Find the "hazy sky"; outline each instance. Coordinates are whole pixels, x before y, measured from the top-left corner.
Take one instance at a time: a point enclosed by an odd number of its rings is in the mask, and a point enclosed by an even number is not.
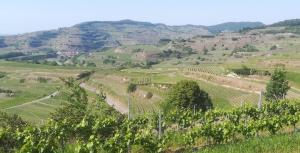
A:
[[[140,21],[147,21],[155,23],[163,23],[171,25],[196,24],[199,25],[211,25],[231,21],[260,21],[268,24],[287,19],[300,18],[300,0],[104,0],[19,0],[0,0],[0,34],[13,34],[41,30],[46,30],[69,26],[82,22],[100,20],[110,21],[126,19],[130,19]]]

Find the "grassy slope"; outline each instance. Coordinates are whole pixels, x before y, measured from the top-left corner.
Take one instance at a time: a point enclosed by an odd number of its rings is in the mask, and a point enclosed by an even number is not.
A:
[[[74,76],[83,70],[73,67],[68,67],[54,66],[31,64],[14,62],[0,61],[0,71],[8,73],[6,77],[0,79],[0,88],[4,89],[8,89],[12,90],[16,92],[16,96],[12,97],[0,97],[0,109],[3,109],[19,105],[21,106],[9,109],[3,111],[13,114],[17,114],[29,121],[33,123],[40,124],[42,120],[48,118],[50,113],[60,106],[63,101],[61,98],[57,97],[52,98],[41,101],[38,103],[33,103],[26,105],[21,105],[41,98],[46,96],[52,93],[57,90],[57,88],[61,86],[62,82],[58,80],[58,77]],[[40,76],[50,78],[50,80],[46,83],[40,83],[35,79]],[[24,83],[20,83],[20,79],[26,79]]]
[[[291,80],[292,85],[293,85],[298,88],[300,88],[300,73],[292,72],[288,72],[287,74],[287,78],[290,82]]]
[[[251,139],[247,141],[241,142],[234,144],[219,145],[211,147],[209,147],[199,151],[199,153],[219,153],[223,152],[230,153],[293,153],[300,152],[300,145],[299,147],[300,139],[300,133],[295,133],[297,134],[278,135],[269,137],[261,138],[257,138]]]

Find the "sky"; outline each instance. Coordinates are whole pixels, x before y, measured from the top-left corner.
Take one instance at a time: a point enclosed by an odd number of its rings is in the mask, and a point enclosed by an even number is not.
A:
[[[268,24],[288,19],[300,18],[300,0],[0,0],[0,34],[18,34],[28,32],[53,29],[70,26],[87,21],[115,21],[125,19],[129,19],[139,21],[145,21],[155,23],[162,23],[170,25],[182,25],[186,24],[203,25],[213,25],[225,22],[250,21],[259,21]]]

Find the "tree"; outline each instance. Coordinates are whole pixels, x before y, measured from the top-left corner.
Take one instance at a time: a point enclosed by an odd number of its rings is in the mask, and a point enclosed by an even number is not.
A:
[[[274,102],[276,102],[282,99],[284,99],[287,93],[287,92],[290,88],[289,84],[286,78],[286,72],[284,68],[282,67],[277,67],[274,72],[271,76],[271,79],[268,84],[267,84],[265,97],[267,101]]]
[[[130,93],[135,92],[137,88],[137,85],[132,83],[130,83],[127,88],[127,92]]]
[[[175,108],[179,109],[184,108],[189,108],[191,109],[195,107],[197,109],[206,110],[210,108],[212,108],[212,103],[208,93],[200,89],[199,85],[194,81],[193,81],[184,80],[179,82],[174,86],[173,86],[166,100],[165,109],[166,107],[171,108]]]
[[[67,78],[65,79],[61,78],[65,85],[63,89],[60,90],[60,94],[65,101],[67,101],[67,103],[62,103],[63,107],[58,108],[55,113],[51,114],[53,120],[57,121],[61,121],[65,120],[73,124],[78,124],[83,118],[87,113],[88,103],[88,96],[85,90],[80,86],[78,82],[77,82],[72,78]]]

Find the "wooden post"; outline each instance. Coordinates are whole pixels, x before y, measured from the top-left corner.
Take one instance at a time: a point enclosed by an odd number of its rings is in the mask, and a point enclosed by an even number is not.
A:
[[[196,114],[196,110],[194,109],[196,109],[194,104],[193,109],[193,114],[195,115]]]
[[[128,102],[128,120],[130,120],[130,95],[129,93]]]
[[[260,111],[262,106],[262,101],[263,91],[260,91],[259,95],[258,108]]]
[[[128,120],[130,120],[130,95],[129,93],[128,102]],[[132,152],[131,151],[131,147],[129,143],[128,145],[128,153]],[[130,128],[128,123],[128,130]]]
[[[162,126],[161,128],[162,124],[161,126],[162,122],[161,119],[162,121],[161,115],[161,111],[159,109],[159,132],[158,130],[159,134],[159,139],[161,139],[162,131]]]

